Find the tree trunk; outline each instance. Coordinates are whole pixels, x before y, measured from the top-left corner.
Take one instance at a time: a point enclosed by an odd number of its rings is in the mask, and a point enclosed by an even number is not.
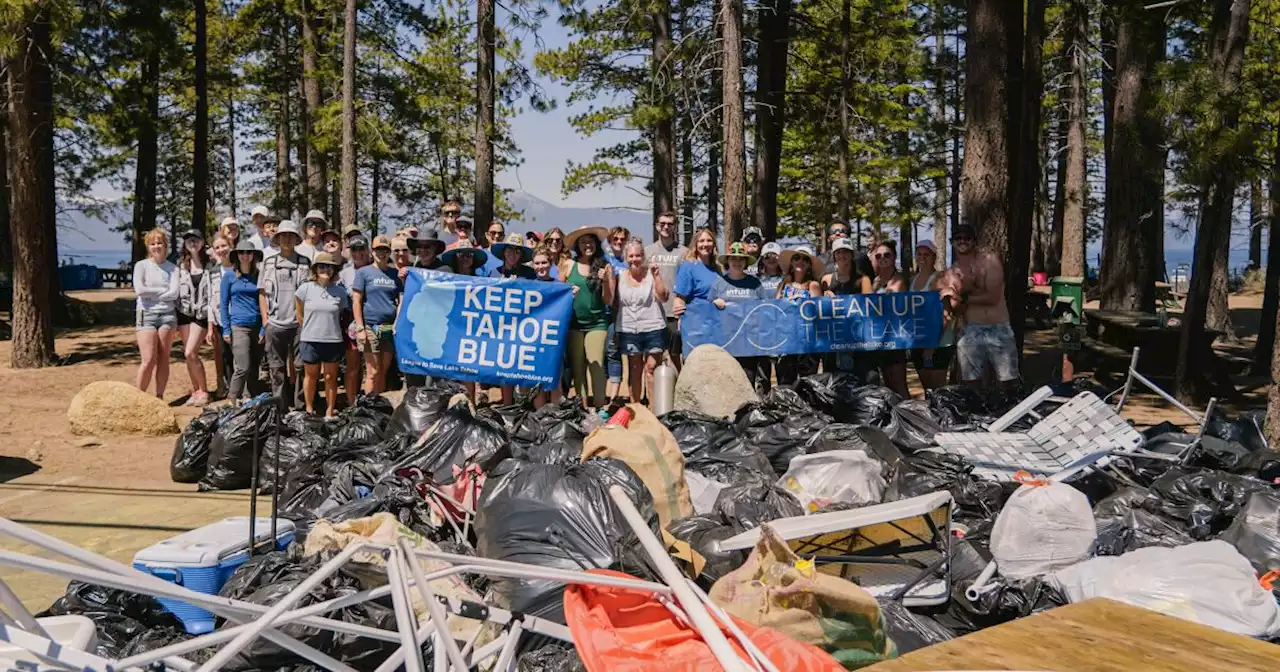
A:
[[[494,0],[477,0],[477,27],[478,55],[476,75],[477,109],[475,152],[475,193],[474,202],[476,231],[483,231],[494,218],[494,109],[495,83],[495,51],[496,41]]]
[[[1214,168],[1205,187],[1200,210],[1201,214],[1196,237],[1194,262],[1186,302],[1178,357],[1175,394],[1185,402],[1199,402],[1208,392],[1204,375],[1211,366],[1202,359],[1206,352],[1205,335],[1206,320],[1210,318],[1212,286],[1215,282],[1215,256],[1226,255],[1230,242],[1233,201],[1241,170],[1239,148],[1221,140],[1235,134],[1240,115],[1239,83],[1249,29],[1250,0],[1215,0],[1210,31],[1210,60],[1217,92],[1210,122],[1219,136],[1213,146],[1223,147],[1213,161]]]
[[[1043,91],[1043,54],[1046,0],[1026,0],[1025,38],[1022,34],[1023,23],[1020,2],[1016,10],[1010,7],[1006,25],[1009,37],[1011,72],[1020,72],[1021,80],[1011,77],[1017,84],[1017,107],[1010,113],[1018,115],[1015,123],[1011,123],[1010,137],[1017,137],[1017,143],[1012,149],[1010,161],[1014,169],[1011,179],[1011,217],[1009,221],[1009,250],[1005,258],[1006,298],[1020,353],[1025,327],[1025,297],[1029,272],[1030,252],[1040,181],[1040,133]],[[1020,61],[1020,68],[1013,67],[1014,61]]]
[[[1262,180],[1259,176],[1253,180],[1250,185],[1249,241],[1248,251],[1249,257],[1249,268],[1254,269],[1262,268],[1262,229],[1265,225],[1267,220],[1266,213],[1266,205],[1264,201]]]
[[[229,87],[227,96],[228,122],[228,132],[229,136],[228,149],[228,156],[229,166],[228,173],[229,215],[234,217],[238,211],[236,157],[235,110],[234,87]]]
[[[357,0],[346,0],[344,19],[343,75],[342,92],[342,137],[341,141],[342,163],[341,175],[342,193],[342,222],[348,225],[358,225],[356,196],[357,188],[357,168],[355,143],[356,115],[355,67],[356,61]]]
[[[655,121],[652,133],[653,147],[653,237],[657,239],[656,221],[659,214],[674,210],[677,172],[673,93],[675,85],[674,69],[672,65],[672,44],[670,3],[656,0],[653,4],[653,43],[651,64],[652,86],[656,93],[659,116]]]
[[[680,143],[682,182],[681,216],[680,231],[692,224],[697,200],[694,183],[694,160],[692,136],[692,121],[686,113],[682,118],[683,122]]]
[[[309,208],[325,211],[327,199],[327,165],[325,160],[314,147],[314,125],[321,106],[321,96],[317,62],[319,45],[315,22],[315,0],[304,0],[301,26],[302,50],[304,129],[303,133],[306,140],[305,162],[307,189],[307,204]]]
[[[7,82],[0,82],[0,110],[5,110],[0,115],[0,277],[5,277],[11,280],[14,264],[10,206],[11,202],[11,188],[9,174],[8,151],[8,89]],[[8,61],[0,58],[0,72],[7,72]]]
[[[720,0],[723,26],[722,55],[723,178],[724,200],[724,225],[726,241],[739,241],[746,219],[746,193],[743,78],[742,0]]]
[[[49,2],[30,3],[9,28],[16,39],[8,65],[9,167],[12,199],[13,287],[11,366],[16,369],[45,367],[55,363],[53,320],[58,293],[57,274],[49,268],[50,258],[56,258],[53,85],[51,65],[48,59],[53,52]]]
[[[752,224],[761,229],[764,240],[775,240],[777,228],[777,193],[785,118],[785,106],[790,15],[792,0],[769,0],[759,6],[759,34],[755,132],[754,136],[755,158],[753,190]]]
[[[276,133],[276,191],[273,209],[276,215],[282,218],[292,217],[293,194],[290,135],[291,113],[289,101],[290,87],[286,82],[278,92],[279,106]],[[288,27],[284,17],[284,6],[281,2],[279,9],[281,20],[278,26],[278,40],[277,49],[278,67],[286,70],[289,62]]]
[[[1066,179],[1068,163],[1067,144],[1070,114],[1063,113],[1060,122],[1060,137],[1056,151],[1057,161],[1051,222],[1050,240],[1046,254],[1046,271],[1052,277],[1066,275],[1063,262],[1066,251],[1064,240],[1064,227],[1066,204]]]
[[[1116,46],[1116,5],[1128,0],[1103,0],[1100,11],[1099,32],[1101,44],[1101,87],[1103,130],[1103,159],[1104,165],[1103,222],[1112,221],[1111,213],[1113,198],[1113,163],[1114,111],[1117,51]],[[1087,270],[1087,258],[1084,265]]]
[[[720,230],[719,207],[720,181],[720,152],[718,144],[713,143],[708,150],[707,189],[707,215],[706,226],[717,234]],[[692,234],[692,222],[690,222],[690,234]]]
[[[209,130],[207,76],[207,9],[206,0],[194,0],[195,28],[195,42],[194,46],[195,66],[194,80],[195,104],[194,152],[193,163],[193,205],[190,229],[205,235],[208,223],[207,207],[208,177],[208,134]]]
[[[1270,203],[1270,211],[1266,267],[1266,277],[1259,332],[1256,341],[1252,371],[1253,375],[1265,375],[1269,370],[1272,374],[1272,396],[1276,388],[1277,375],[1273,368],[1273,360],[1277,321],[1280,316],[1280,271],[1280,228],[1280,124],[1276,133],[1268,192]],[[1271,420],[1275,411],[1276,402],[1273,396],[1269,402],[1268,427],[1272,437],[1280,428],[1280,424]]]
[[[379,205],[381,182],[381,158],[376,156],[372,163],[371,190],[370,223],[371,235],[375,237],[380,234],[380,209]]]
[[[946,114],[947,94],[946,89],[947,83],[946,74],[942,64],[945,47],[945,38],[941,13],[944,3],[938,2],[934,8],[934,103],[932,112],[934,124],[945,145],[947,134],[947,119]],[[949,197],[947,175],[950,171],[959,170],[959,166],[949,165],[945,155],[941,163],[942,171],[934,178],[933,231],[933,241],[937,251],[934,271],[943,270],[947,265],[947,222]]]
[[[949,175],[950,218],[950,229],[952,233],[961,223],[961,191],[962,157],[961,150],[963,139],[963,130],[962,110],[965,104],[964,99],[964,87],[961,81],[961,70],[958,65],[954,68],[955,74],[955,81],[953,85],[954,96],[952,103],[953,120],[951,126],[951,155]],[[956,53],[958,53],[959,37],[956,41]]]
[[[137,143],[132,230],[132,261],[136,262],[147,256],[144,238],[147,232],[156,226],[156,193],[158,158],[158,135],[156,126],[159,115],[159,79],[160,73],[159,54],[155,45],[150,45],[141,66],[141,94],[143,99],[140,112],[134,120],[137,131]]]
[[[1010,47],[1007,26],[1010,11],[1005,0],[969,0],[967,16],[964,155],[961,182],[962,213],[964,222],[978,230],[982,248],[1001,255],[1009,250],[1010,142]]]
[[[1060,219],[1056,224],[1060,259],[1059,275],[1069,277],[1085,277],[1087,264],[1086,256],[1087,222],[1086,208],[1087,196],[1087,149],[1086,138],[1087,90],[1086,55],[1089,15],[1089,10],[1085,0],[1072,0],[1067,17],[1068,29],[1065,50],[1070,63],[1067,108],[1065,123],[1065,148],[1060,157],[1059,167]]]
[[[849,107],[847,97],[849,88],[851,15],[851,0],[842,0],[841,9],[841,50],[839,96],[838,172],[838,204],[840,221],[849,227],[851,210],[850,195],[850,172],[851,168],[849,152],[850,130]],[[827,236],[819,234],[820,245],[825,250]],[[863,244],[860,227],[855,242],[859,247]]]

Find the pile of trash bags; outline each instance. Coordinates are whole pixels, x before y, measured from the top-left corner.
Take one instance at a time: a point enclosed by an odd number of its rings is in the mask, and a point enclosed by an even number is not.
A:
[[[191,422],[174,444],[172,479],[207,489],[247,489],[257,468],[259,490],[278,488],[279,515],[296,523],[296,548],[255,559],[235,572],[223,593],[263,604],[286,591],[326,556],[299,554],[313,530],[385,516],[408,533],[451,552],[563,569],[616,571],[658,580],[637,540],[608,494],[609,486],[620,485],[657,537],[664,539],[677,562],[711,595],[736,595],[721,605],[755,627],[773,623],[755,606],[776,598],[742,592],[761,567],[797,568],[804,604],[822,605],[822,595],[856,595],[858,628],[870,639],[790,636],[820,648],[851,668],[1096,595],[1160,609],[1161,604],[1188,604],[1180,616],[1256,637],[1280,638],[1280,591],[1260,586],[1258,578],[1280,568],[1280,447],[1268,447],[1258,414],[1215,418],[1202,438],[1165,424],[1145,432],[1144,454],[1114,458],[1108,467],[1063,483],[1042,479],[997,482],[975,476],[973,464],[935,446],[936,433],[981,431],[1026,396],[947,386],[911,401],[845,373],[811,375],[742,406],[728,419],[675,410],[659,418],[634,405],[634,428],[614,428],[570,400],[535,409],[526,397],[509,406],[469,404],[458,384],[442,380],[408,391],[398,407],[379,397],[362,397],[330,423],[297,413],[281,414],[267,397],[233,410],[210,410]],[[949,598],[929,606],[907,606],[882,594],[869,599],[847,572],[833,583],[815,579],[803,551],[795,561],[778,542],[740,550],[722,549],[724,540],[776,521],[903,500],[941,491],[953,495]],[[114,654],[181,638],[181,625],[152,603],[74,584],[49,613],[87,613],[100,624],[100,646]],[[564,585],[531,579],[467,577],[470,589],[492,605],[565,623]],[[290,625],[291,635],[357,668],[374,667],[385,647]],[[519,670],[583,670],[573,646],[540,642],[521,650]],[[237,660],[237,669],[285,669],[302,664],[296,656],[264,641]],[[315,590],[316,601],[364,588],[361,578],[339,573]],[[384,628],[390,613],[373,604],[330,616]],[[839,613],[814,607],[806,618],[831,624],[850,617],[846,598]],[[1007,431],[1027,431],[1036,420],[1028,416]],[[1216,575],[1211,583],[1197,582],[1195,573]],[[996,574],[978,579],[993,561]],[[1143,582],[1122,579],[1144,573]]]

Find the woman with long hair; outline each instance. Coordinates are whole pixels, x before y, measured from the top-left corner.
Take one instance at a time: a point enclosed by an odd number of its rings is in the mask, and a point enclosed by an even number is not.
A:
[[[912,362],[924,389],[929,391],[946,385],[947,374],[954,356],[954,326],[947,325],[940,339],[938,349],[916,349],[911,351]],[[916,267],[918,271],[909,284],[909,291],[916,292],[938,291],[942,289],[946,274],[936,270],[937,258],[937,248],[931,240],[921,240],[916,247]]]
[[[304,400],[307,414],[315,414],[314,402],[321,372],[324,378],[326,403],[325,419],[336,418],[337,382],[339,362],[345,357],[345,347],[342,318],[349,305],[347,293],[337,280],[341,263],[338,258],[326,252],[319,252],[310,268],[310,280],[299,287],[294,296],[299,325],[300,353],[304,368]]]
[[[563,282],[563,277],[560,273],[560,266],[573,261],[573,255],[566,246],[565,235],[559,227],[554,227],[546,232],[543,242],[552,256],[551,279]]]
[[[776,297],[778,287],[785,281],[785,275],[779,260],[782,248],[778,243],[770,241],[761,247],[761,255],[756,268],[756,276],[761,284],[761,298],[772,299]],[[772,377],[779,358],[775,356],[761,357],[758,364],[760,375],[758,379],[757,391],[762,395],[768,393],[772,386]]]
[[[225,352],[222,336],[221,293],[223,277],[234,273],[234,264],[231,245],[225,236],[218,234],[213,239],[210,249],[212,253],[212,267],[205,275],[205,280],[208,285],[208,326],[205,339],[213,351],[216,380],[215,396],[220,397],[225,396],[228,384],[234,372],[234,364],[229,352]]]
[[[592,408],[601,409],[606,405],[605,372],[605,353],[609,318],[607,309],[614,299],[615,276],[605,257],[601,244],[607,232],[601,227],[582,227],[565,238],[566,245],[575,252],[576,259],[560,264],[560,277],[574,288],[573,313],[570,327],[568,347],[574,387],[578,398],[585,402],[590,391]]]
[[[722,311],[729,303],[774,298],[770,295],[765,295],[761,281],[756,277],[748,274],[747,269],[758,261],[748,251],[747,245],[741,241],[730,245],[727,253],[719,258],[720,262],[727,270],[715,290],[713,302]],[[753,356],[751,357],[735,357],[755,390],[767,390],[765,379],[770,375],[769,357]]]
[[[220,295],[220,305],[223,340],[230,345],[234,364],[234,372],[229,384],[228,397],[235,403],[249,398],[258,387],[258,374],[265,334],[259,302],[258,279],[259,273],[258,264],[262,261],[263,253],[248,239],[239,242],[234,252],[235,265],[234,272],[223,277]]]
[[[385,390],[387,373],[395,356],[393,330],[402,289],[396,269],[391,262],[392,243],[384,236],[378,236],[373,242],[374,262],[355,271],[352,303],[358,341],[363,352],[366,372],[364,390],[365,394],[379,394]]]
[[[644,244],[640,239],[633,237],[624,244],[623,255],[628,264],[627,270],[617,276],[617,297],[618,307],[615,324],[621,352],[626,355],[628,361],[631,402],[640,403],[646,389],[652,390],[653,374],[667,348],[667,330],[663,305],[670,292],[662,280],[659,265],[646,263]]]
[[[179,294],[179,274],[176,266],[167,260],[168,236],[159,228],[148,231],[144,239],[148,256],[135,264],[133,272],[133,287],[137,298],[135,327],[141,362],[135,379],[139,390],[146,391],[154,375],[156,396],[162,400],[169,376],[169,354],[176,332],[177,321],[176,304]]]
[[[906,292],[909,286],[896,266],[896,244],[891,239],[879,243],[873,250],[872,261],[876,274],[871,283],[872,292],[879,294]],[[910,398],[906,376],[907,351],[903,350],[884,350],[873,353],[873,359],[879,367],[882,383],[904,399]]]
[[[687,306],[696,301],[711,302],[715,288],[721,277],[722,269],[719,263],[715,235],[710,228],[703,227],[696,231],[685,256],[685,260],[677,269],[674,291],[676,296],[673,306],[673,315],[679,317],[683,315]]]
[[[831,272],[824,275],[821,281],[825,296],[831,297],[858,294],[867,294],[871,292],[871,278],[861,273],[856,263],[857,250],[850,238],[839,238],[833,241],[831,254],[835,267]],[[841,371],[855,375],[865,384],[878,382],[873,375],[876,370],[873,353],[859,353],[841,352],[825,354],[822,358],[824,372]]]
[[[236,250],[241,237],[241,229],[235,217],[225,217],[222,221],[218,230],[218,235],[226,238],[230,245],[230,250]]]
[[[554,282],[552,275],[555,266],[552,260],[555,255],[551,251],[545,244],[539,244],[535,249],[532,257],[531,266],[534,272],[534,280],[542,282]],[[545,390],[539,390],[534,397],[533,404],[535,408],[540,408],[545,404],[549,396],[552,403],[559,403],[564,396],[560,386]]]
[[[821,285],[818,280],[822,275],[822,262],[814,254],[812,248],[806,245],[783,252],[780,258],[780,263],[786,270],[786,280],[779,284],[775,298],[798,302],[811,297],[820,297],[822,293]],[[819,360],[816,355],[787,355],[779,358],[776,368],[778,382],[782,385],[793,385],[799,378],[817,373]]]
[[[488,254],[482,249],[467,244],[448,250],[440,256],[441,261],[446,265],[451,272],[457,275],[472,276],[482,276],[482,269],[489,259]]]
[[[184,234],[183,245],[178,263],[179,293],[177,308],[177,323],[184,347],[184,359],[193,390],[186,405],[201,406],[209,402],[206,375],[203,364],[199,356],[200,347],[209,326],[208,317],[210,302],[210,284],[208,279],[214,272],[207,269],[208,262],[203,235],[199,230],[191,229]]]

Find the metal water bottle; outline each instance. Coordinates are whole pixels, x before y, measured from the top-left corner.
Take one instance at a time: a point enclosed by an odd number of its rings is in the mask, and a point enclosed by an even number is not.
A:
[[[671,411],[673,406],[674,391],[677,375],[677,371],[666,356],[663,361],[653,372],[653,388],[650,392],[651,396],[650,403],[651,410],[656,416],[660,416]]]

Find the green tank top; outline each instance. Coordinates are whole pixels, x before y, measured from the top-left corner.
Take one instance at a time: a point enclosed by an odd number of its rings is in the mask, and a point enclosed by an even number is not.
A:
[[[592,291],[588,284],[588,279],[578,272],[578,262],[573,262],[566,283],[579,288],[573,299],[573,317],[571,328],[580,331],[588,331],[607,330],[609,321],[606,306],[601,295]]]

